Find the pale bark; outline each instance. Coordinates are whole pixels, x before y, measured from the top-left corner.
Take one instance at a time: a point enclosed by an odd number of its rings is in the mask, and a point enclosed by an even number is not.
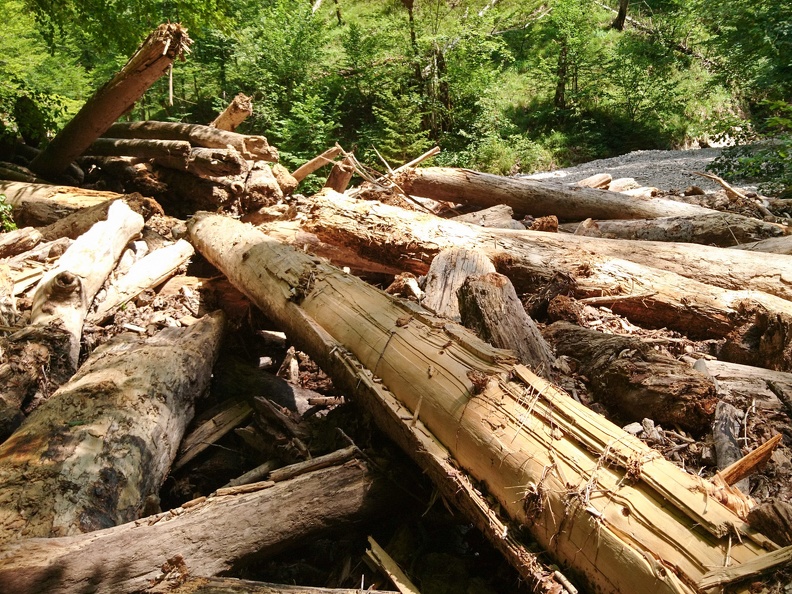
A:
[[[73,187],[41,184],[31,184],[19,182],[6,182],[0,181],[0,193],[6,195],[8,204],[12,205],[14,218],[18,225],[31,226],[37,227],[50,224],[77,210],[110,200],[120,198],[118,193],[82,189]]]
[[[199,214],[188,225],[196,247],[332,376],[355,393],[370,392],[377,381],[396,399],[403,403],[403,423],[421,424],[422,430],[434,436],[465,471],[483,484],[511,518],[529,530],[562,563],[570,565],[589,589],[604,592],[688,592],[712,567],[722,566],[725,548],[731,543],[731,563],[740,566],[764,554],[758,543],[767,541],[716,500],[718,490],[699,477],[688,475],[639,442],[522,367],[509,364],[507,353],[490,347],[458,326],[442,323],[417,306],[396,299],[304,253],[283,246],[250,227],[222,216]],[[744,536],[738,543],[727,536],[734,527]]]
[[[120,122],[112,125],[104,136],[115,138],[133,138],[189,141],[193,146],[209,148],[226,148],[230,145],[238,151],[245,159],[260,160],[275,162],[278,160],[278,153],[276,148],[270,146],[264,136],[248,136],[203,125],[152,121],[140,121],[128,123]]]
[[[175,244],[158,249],[148,254],[133,265],[127,273],[110,284],[102,299],[88,316],[89,320],[96,323],[101,322],[111,315],[115,309],[122,305],[146,289],[153,288],[165,281],[187,262],[194,252],[192,246],[184,240],[179,240]]]
[[[341,147],[335,146],[325,151],[321,154],[307,162],[294,171],[291,175],[300,183],[305,177],[326,165],[333,163],[333,161],[342,151]]]
[[[524,230],[525,226],[520,222],[513,219],[513,209],[507,205],[498,205],[472,213],[460,215],[451,218],[451,220],[478,225],[483,227],[498,228],[506,228],[511,229]]]
[[[73,378],[27,418],[23,424],[0,448],[0,542],[36,537],[65,536],[105,528],[136,519],[143,508],[146,498],[157,493],[168,472],[185,427],[193,415],[193,403],[208,387],[223,328],[223,315],[215,314],[186,329],[168,328],[145,340],[117,337],[96,350]]]
[[[744,243],[738,246],[731,246],[735,249],[740,249],[744,250],[787,255],[792,255],[792,235],[775,237],[769,237],[765,239],[758,240],[754,240],[750,243]]]
[[[350,183],[355,171],[354,167],[354,163],[351,156],[347,155],[341,160],[335,163],[326,181],[325,186],[337,192],[342,193],[346,190]]]
[[[741,424],[741,416],[738,410],[731,404],[721,401],[716,406],[712,431],[717,467],[722,471],[728,468],[743,458],[743,453],[737,440],[740,434]],[[749,493],[749,482],[747,478],[743,478],[732,484],[744,493]]]
[[[78,361],[83,323],[93,299],[111,272],[127,243],[139,234],[144,224],[143,217],[131,210],[123,201],[115,201],[108,209],[107,220],[95,224],[90,230],[79,237],[60,258],[56,267],[44,275],[34,291],[30,323],[37,326],[58,325],[67,331],[71,337],[70,361],[76,371]]]
[[[108,130],[112,123],[129,110],[148,88],[170,68],[174,60],[188,51],[191,41],[185,29],[176,23],[167,23],[160,26],[150,34],[123,68],[91,97],[77,114],[30,164],[31,170],[46,178],[54,178],[62,174],[73,161],[86,150],[91,143]]]
[[[730,213],[715,213],[703,215],[680,217],[667,217],[644,220],[626,220],[594,221],[592,225],[584,226],[579,223],[560,224],[559,229],[579,235],[619,239],[693,243],[743,249],[752,249],[750,242],[783,236],[785,232],[784,226]],[[768,249],[760,249],[756,251],[773,251]]]
[[[512,178],[461,169],[430,167],[417,169],[407,169],[393,179],[405,193],[443,201],[480,205],[486,207],[502,204],[510,205],[518,216],[529,214],[535,216],[556,215],[561,220],[645,218],[705,214],[713,211],[697,206],[660,198],[638,199],[613,192],[581,187],[574,187],[522,178]]]
[[[46,539],[32,538],[6,544],[0,551],[0,581],[8,594],[28,594],[32,592],[67,594],[89,590],[97,594],[118,594],[139,592],[160,582],[174,565],[194,575],[219,575],[278,553],[306,539],[320,536],[351,522],[365,519],[382,512],[393,503],[393,488],[356,460],[341,466],[320,470],[280,483],[270,483],[253,492],[213,497],[149,518],[84,535]]]
[[[248,117],[253,114],[253,107],[252,98],[242,93],[238,93],[225,109],[208,125],[212,127],[232,132]]]
[[[586,376],[597,399],[613,414],[626,423],[648,418],[667,426],[679,425],[698,434],[709,429],[717,402],[715,386],[711,378],[693,369],[688,365],[654,350],[652,346],[634,338],[600,333],[565,322],[556,322],[547,328],[545,334],[555,347],[557,354],[570,356],[578,361],[580,373]]]
[[[777,410],[786,407],[788,413],[792,415],[792,373],[771,370],[766,368],[750,366],[716,360],[708,360],[705,365],[708,371],[716,381],[716,385],[720,397],[734,404],[744,408],[754,405],[760,408],[766,408]]]

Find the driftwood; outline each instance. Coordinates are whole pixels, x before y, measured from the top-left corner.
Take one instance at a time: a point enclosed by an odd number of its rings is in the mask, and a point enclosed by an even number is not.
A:
[[[191,148],[186,155],[173,155],[155,158],[154,162],[158,165],[188,172],[197,176],[207,178],[234,176],[246,173],[249,169],[248,164],[234,148],[221,149],[201,148]]]
[[[511,282],[504,276],[494,272],[488,274],[468,276],[458,291],[459,307],[462,324],[473,331],[481,338],[495,347],[512,350],[520,362],[532,368],[537,374],[547,378],[555,359],[549,346],[545,341],[535,323],[526,313]]]
[[[147,497],[156,495],[169,469],[185,427],[192,415],[194,401],[208,386],[223,327],[223,315],[213,315],[187,329],[169,328],[146,340],[117,338],[97,349],[76,375],[44,404],[31,414],[25,422],[0,448],[0,542],[21,538],[63,536],[105,528],[138,518]]]
[[[83,153],[88,156],[125,156],[143,159],[161,158],[166,159],[171,158],[186,162],[190,155],[190,142],[181,141],[146,139],[127,139],[101,138],[94,141]]]
[[[232,132],[248,117],[253,114],[253,107],[252,98],[247,96],[239,92],[229,104],[208,126]]]
[[[573,357],[579,364],[581,373],[587,377],[598,400],[625,423],[649,418],[665,425],[679,425],[698,434],[707,430],[712,422],[717,400],[715,387],[712,379],[677,360],[657,352],[650,346],[634,338],[606,334],[582,328],[566,322],[556,322],[547,328],[546,335],[556,348],[556,354]]]
[[[500,204],[506,204],[512,207],[518,216],[529,214],[535,216],[556,215],[561,220],[581,220],[589,217],[598,219],[650,218],[713,213],[710,209],[660,198],[640,200],[617,193],[580,187],[567,187],[563,185],[521,178],[512,178],[461,169],[430,167],[419,169],[406,169],[393,179],[405,193],[443,201],[458,202],[488,207]]]
[[[640,442],[608,423],[523,367],[509,364],[507,352],[495,350],[458,327],[432,319],[424,310],[396,299],[310,256],[277,243],[244,224],[214,215],[198,214],[188,225],[197,249],[216,265],[341,385],[357,394],[370,393],[376,378],[402,405],[402,423],[417,425],[440,442],[463,469],[482,483],[512,518],[527,529],[562,563],[569,564],[591,589],[606,592],[694,592],[690,585],[706,580],[712,567],[720,567],[731,529],[743,534],[742,541],[732,541],[731,562],[737,567],[764,556],[760,543],[775,547],[714,498],[722,496],[743,513],[748,503],[674,467]],[[515,497],[514,486],[525,485],[522,497]]]
[[[460,248],[449,248],[438,253],[432,261],[426,276],[425,296],[421,300],[422,305],[436,314],[458,322],[461,318],[457,292],[469,275],[484,274],[495,272],[495,268],[490,260],[481,252]]]
[[[80,155],[141,97],[146,90],[171,67],[173,60],[187,52],[191,43],[186,30],[178,24],[167,23],[159,26],[143,43],[122,69],[90,98],[77,114],[30,164],[32,170],[45,178],[52,179],[62,174],[72,162]]]
[[[0,258],[6,258],[23,253],[31,249],[40,243],[44,238],[40,232],[32,227],[26,227],[0,234]]]
[[[230,145],[235,149],[246,159],[261,160],[275,162],[279,159],[277,150],[269,145],[266,138],[262,136],[249,136],[201,125],[152,121],[140,121],[128,123],[120,122],[112,125],[104,135],[108,138],[133,138],[188,141],[192,146],[210,148],[226,148]]]
[[[302,541],[319,536],[350,522],[363,520],[384,512],[394,503],[393,488],[371,472],[361,462],[353,461],[341,466],[320,470],[280,483],[265,483],[245,492],[217,496],[186,503],[180,508],[134,522],[84,535],[45,539],[31,538],[8,544],[0,550],[0,581],[8,594],[27,594],[34,592],[69,594],[90,587],[91,592],[113,594],[140,592],[157,584],[170,585],[166,579],[169,574],[214,576],[280,552]]]
[[[577,223],[560,224],[559,229],[580,235],[618,239],[695,243],[743,249],[752,249],[749,242],[783,236],[786,230],[783,226],[731,213],[713,213],[704,215],[636,220],[624,220],[596,221],[588,225]],[[764,248],[756,251],[771,251]]]

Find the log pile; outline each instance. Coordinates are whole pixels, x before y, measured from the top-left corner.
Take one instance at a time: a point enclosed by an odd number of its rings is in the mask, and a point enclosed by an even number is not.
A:
[[[82,124],[27,162],[36,175],[20,178],[18,165],[0,186],[21,229],[0,234],[0,578],[2,592],[286,592],[417,591],[614,592],[753,592],[783,584],[792,555],[788,526],[792,478],[792,258],[776,245],[787,237],[784,217],[728,185],[729,212],[717,211],[715,198],[694,203],[603,174],[574,187],[412,163],[377,175],[337,146],[288,173],[264,137],[234,132],[250,109],[250,99],[240,95],[211,125],[107,121],[110,99],[100,97],[74,120]],[[447,549],[432,566],[418,551],[430,542],[406,525],[441,518],[459,539],[472,527],[490,543],[455,547],[485,552],[489,582],[453,581],[445,571],[458,566]],[[147,63],[160,36],[177,34],[182,52],[190,44],[185,31],[173,26],[153,35],[130,62]],[[294,193],[306,176],[331,163],[324,190],[310,197]],[[452,522],[433,498],[440,498],[462,518]],[[304,561],[296,577],[283,570]],[[412,461],[393,455],[398,446]]]

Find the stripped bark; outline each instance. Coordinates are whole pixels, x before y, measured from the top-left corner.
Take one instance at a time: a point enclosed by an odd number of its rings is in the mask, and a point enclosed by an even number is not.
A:
[[[149,518],[84,535],[44,539],[32,538],[6,544],[0,551],[0,579],[7,594],[26,594],[33,592],[68,594],[88,588],[97,594],[121,594],[138,592],[164,581],[175,565],[194,575],[214,576],[267,558],[301,542],[327,534],[334,529],[384,513],[394,504],[393,488],[356,460],[342,466],[319,470],[282,483],[269,483],[247,493],[210,497]],[[265,517],[268,521],[250,521]]]
[[[591,590],[606,592],[690,592],[712,567],[723,563],[723,549],[733,528],[746,535],[731,547],[731,563],[739,566],[763,555],[759,542],[774,545],[751,530],[734,514],[715,500],[695,494],[700,488],[717,497],[717,490],[702,479],[688,475],[521,366],[510,365],[506,354],[483,343],[461,328],[441,322],[414,305],[398,301],[312,257],[283,246],[244,224],[219,216],[201,214],[190,220],[189,229],[198,250],[217,266],[302,348],[345,388],[359,394],[378,381],[402,404],[403,423],[417,425],[440,442],[471,476],[481,481],[513,519],[529,530],[561,563],[568,563]],[[514,485],[526,485],[522,498],[514,497]],[[730,501],[745,512],[746,500]]]
[[[147,497],[156,495],[167,474],[186,426],[192,416],[194,402],[208,386],[223,327],[223,316],[217,313],[186,329],[168,328],[153,337],[142,340],[119,336],[97,349],[74,377],[31,415],[0,449],[0,542],[36,537],[65,536],[109,527],[139,518]]]
[[[108,130],[112,123],[129,110],[148,88],[170,68],[174,60],[188,52],[191,41],[183,27],[175,23],[167,23],[160,26],[152,32],[122,69],[90,98],[77,114],[30,164],[31,170],[48,179],[53,179],[62,174],[73,161],[86,150],[91,143]]]
[[[496,272],[495,268],[491,261],[481,252],[460,248],[449,248],[438,253],[433,260],[426,277],[425,295],[421,301],[423,306],[438,315],[457,322],[461,321],[458,291],[469,276]]]
[[[712,213],[713,211],[697,206],[660,198],[638,200],[618,193],[581,187],[572,187],[522,178],[512,178],[461,169],[430,167],[418,169],[407,169],[393,179],[405,193],[443,201],[478,205],[488,207],[503,204],[510,205],[518,216],[529,215],[537,216],[556,215],[561,220],[581,220],[589,217],[597,219],[651,218]]]

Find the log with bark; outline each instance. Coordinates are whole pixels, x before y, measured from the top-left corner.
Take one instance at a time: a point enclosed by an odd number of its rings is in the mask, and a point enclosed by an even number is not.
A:
[[[283,246],[247,225],[216,215],[199,214],[190,221],[189,230],[198,250],[222,271],[344,388],[362,398],[372,393],[401,402],[401,424],[417,426],[440,443],[464,470],[481,482],[515,522],[530,530],[538,541],[592,590],[604,592],[695,592],[695,586],[724,563],[724,553],[729,546],[731,565],[740,566],[766,557],[761,545],[776,548],[772,542],[749,528],[719,497],[744,512],[749,503],[675,467],[646,446],[581,405],[524,367],[511,365],[508,353],[492,348],[459,327],[433,318],[423,309],[396,299],[302,252]],[[407,432],[390,413],[383,413],[384,402],[368,402],[372,409],[380,408],[377,418],[392,435]],[[728,536],[735,529],[742,535],[738,542]]]
[[[654,350],[653,346],[635,338],[606,334],[583,328],[567,322],[555,322],[547,328],[545,334],[555,347],[557,354],[574,358],[578,365],[580,373],[586,376],[598,401],[625,424],[647,418],[667,426],[678,425],[699,435],[710,429],[717,402],[716,390],[712,379],[682,362]]]
[[[343,465],[319,470],[279,483],[267,482],[238,489],[236,494],[219,495],[186,503],[182,507],[137,521],[87,534],[54,538],[31,538],[6,544],[0,551],[0,582],[8,594],[28,594],[32,592],[68,594],[89,588],[91,592],[113,594],[140,592],[158,585],[165,589],[181,582],[187,575],[218,576],[281,552],[298,543],[327,534],[336,529],[386,513],[398,500],[391,485],[357,460]],[[175,571],[182,579],[167,579]]]
[[[185,141],[127,139],[101,138],[94,141],[83,153],[87,156],[125,156],[143,159],[161,158],[166,159],[172,158],[184,162],[188,160],[191,148],[190,143]]]
[[[182,434],[193,413],[194,402],[208,387],[223,328],[223,316],[217,313],[186,329],[168,328],[145,340],[121,335],[97,349],[74,377],[33,413],[0,448],[0,542],[35,537],[65,536],[110,527],[138,518],[148,497],[156,496],[175,456]]]
[[[520,178],[511,178],[463,169],[428,167],[419,169],[407,169],[395,176],[393,181],[407,194],[420,196],[436,200],[478,205],[488,207],[503,204],[511,206],[519,217],[526,215],[540,216],[555,215],[561,220],[647,218],[705,214],[715,212],[698,206],[660,198],[639,199],[612,192],[581,187],[569,187],[559,184]]]
[[[751,249],[747,244],[765,239],[784,236],[786,231],[784,226],[726,212],[701,215],[635,220],[611,220],[595,221],[591,224],[584,226],[578,223],[560,224],[559,229],[581,235],[618,239],[640,240],[693,243],[745,249]]]
[[[262,136],[249,136],[202,125],[152,121],[122,122],[114,124],[106,131],[105,136],[109,138],[133,138],[188,141],[192,146],[208,148],[226,148],[230,145],[235,149],[246,159],[276,162],[278,158],[277,150],[269,145],[266,138]]]
[[[118,193],[83,189],[65,186],[0,181],[0,193],[5,194],[7,199],[7,203],[13,207],[12,214],[17,225],[38,227],[56,222],[72,212],[110,200],[119,198]]]
[[[234,148],[219,149],[199,148],[191,148],[185,157],[173,155],[165,157],[158,157],[153,160],[155,164],[174,169],[186,171],[199,177],[208,178],[234,176],[247,173],[249,169],[249,165]]]
[[[0,234],[0,258],[6,258],[23,253],[31,249],[45,239],[40,232],[32,227],[24,227],[22,228]]]
[[[160,26],[150,34],[123,68],[107,83],[92,96],[81,109],[30,164],[32,170],[46,179],[55,179],[100,136],[123,114],[127,112],[149,87],[167,71],[177,57],[182,57],[189,49],[191,41],[185,28],[176,23],[167,23]]]

